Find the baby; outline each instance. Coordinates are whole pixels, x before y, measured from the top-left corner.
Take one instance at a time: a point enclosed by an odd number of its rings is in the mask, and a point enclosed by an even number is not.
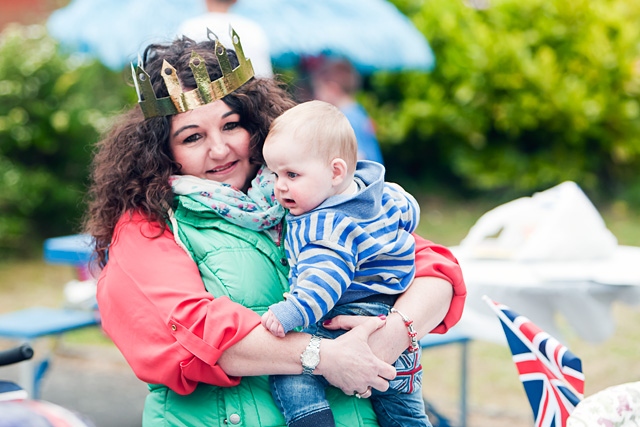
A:
[[[384,182],[384,166],[372,161],[357,161],[357,144],[354,132],[346,117],[333,105],[320,101],[309,101],[287,111],[274,121],[264,144],[263,155],[268,168],[276,175],[275,196],[288,211],[287,220],[286,250],[291,269],[289,279],[291,288],[284,301],[271,306],[262,318],[262,324],[275,335],[281,337],[293,329],[303,327],[304,331],[324,338],[334,338],[345,331],[329,331],[321,323],[340,314],[361,315],[387,315],[395,312],[410,324],[405,316],[391,308],[397,298],[412,282],[415,273],[413,232],[419,220],[419,206],[413,197],[396,184]],[[387,392],[372,391],[371,397],[380,425],[431,426],[425,413],[421,390],[420,350],[411,327],[412,345],[396,362],[397,376]],[[283,412],[289,426],[301,425],[332,426],[334,421],[323,391],[327,384],[323,377],[309,375],[274,376],[270,379],[274,398]],[[311,373],[314,367],[305,367],[305,373]]]

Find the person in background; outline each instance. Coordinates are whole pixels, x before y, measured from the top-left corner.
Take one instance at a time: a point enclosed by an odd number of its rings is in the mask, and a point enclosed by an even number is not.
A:
[[[268,37],[260,25],[246,17],[230,12],[230,9],[238,0],[205,0],[207,13],[184,21],[180,26],[177,33],[179,37],[184,35],[196,41],[206,41],[208,37],[208,30],[213,31],[224,46],[232,46],[231,40],[228,35],[228,29],[230,25],[237,33],[242,35],[243,41],[243,46],[246,56],[251,59],[256,77],[272,78],[273,74]]]
[[[373,122],[362,105],[357,102],[355,96],[361,85],[361,79],[359,74],[348,60],[323,57],[317,61],[309,72],[311,76],[311,88],[313,98],[333,104],[340,109],[350,122],[355,132],[358,143],[358,157],[362,160],[371,160],[384,165],[383,158]]]
[[[288,267],[283,244],[284,209],[275,200],[272,177],[263,164],[262,147],[272,121],[295,104],[286,90],[274,79],[254,78],[250,62],[245,56],[236,33],[232,50],[225,50],[217,40],[197,43],[185,36],[168,44],[148,45],[133,76],[139,99],[138,105],[121,116],[98,145],[93,159],[85,231],[94,238],[97,264],[102,267],[96,292],[103,330],[112,339],[138,378],[149,384],[142,426],[285,426],[285,421],[272,398],[267,375],[310,373],[324,376],[332,386],[327,391],[337,423],[351,427],[378,426],[369,399],[357,399],[353,394],[366,392],[369,387],[385,391],[396,372],[391,364],[410,343],[405,322],[399,317],[338,316],[330,322],[332,328],[349,330],[341,337],[312,342],[310,334],[295,331],[280,339],[261,327],[261,315],[288,290]],[[430,332],[443,333],[460,319],[466,292],[460,268],[450,251],[416,236],[416,276],[411,287],[395,301],[394,307],[413,319],[418,338]]]
[[[415,240],[411,234],[418,225],[420,210],[417,200],[398,185],[384,181],[384,166],[372,161],[357,161],[357,143],[354,132],[347,118],[333,104],[315,100],[300,104],[288,110],[274,121],[263,146],[263,154],[267,167],[276,175],[275,196],[282,206],[288,209],[285,247],[290,266],[289,283],[291,288],[285,300],[272,305],[262,317],[262,324],[276,336],[282,337],[295,328],[322,338],[336,338],[342,331],[327,330],[322,324],[339,315],[406,316],[393,308],[393,303],[411,284],[415,271]],[[360,397],[370,397],[381,427],[431,427],[424,406],[421,384],[420,346],[414,335],[411,344],[394,364],[397,375],[386,392],[368,391]],[[318,427],[336,427],[324,390],[329,385],[322,376],[302,375],[277,375],[270,378],[273,396],[289,425],[312,425]]]

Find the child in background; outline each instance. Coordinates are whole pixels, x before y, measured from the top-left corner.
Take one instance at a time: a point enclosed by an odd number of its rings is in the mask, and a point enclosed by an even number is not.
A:
[[[356,100],[356,93],[361,87],[361,76],[349,61],[345,59],[321,57],[313,67],[310,72],[313,97],[318,100],[328,102],[336,106],[346,116],[354,130],[358,144],[358,160],[372,160],[384,165],[382,152],[376,134],[374,123],[363,106]]]
[[[263,156],[268,167],[276,176],[275,197],[288,210],[286,248],[291,270],[289,278],[291,289],[285,301],[272,305],[262,318],[263,325],[275,335],[282,337],[294,328],[305,327],[304,331],[324,338],[333,338],[346,331],[330,331],[323,327],[323,323],[338,315],[400,315],[407,325],[412,344],[395,363],[397,375],[386,392],[368,390],[355,396],[371,398],[380,426],[431,426],[425,413],[421,390],[420,349],[410,322],[403,314],[391,308],[399,294],[407,289],[415,274],[413,233],[419,220],[419,207],[415,199],[396,184],[384,182],[384,166],[372,161],[357,161],[357,143],[354,132],[346,117],[333,105],[320,101],[309,101],[289,109],[273,122],[263,148]],[[327,384],[323,377],[303,374],[295,376],[270,376],[273,396],[290,426],[305,425],[304,418],[313,415],[314,425],[336,425],[323,392]],[[317,416],[324,413],[323,424],[319,424]]]

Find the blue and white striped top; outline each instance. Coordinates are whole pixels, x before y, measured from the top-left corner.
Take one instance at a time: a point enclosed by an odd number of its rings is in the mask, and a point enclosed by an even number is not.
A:
[[[415,273],[415,242],[411,233],[417,228],[420,212],[417,201],[396,184],[383,182],[384,166],[370,161],[359,161],[355,176],[360,188],[355,195],[338,195],[329,198],[313,211],[297,216],[287,215],[287,227],[286,249],[291,269],[289,280],[291,290],[286,300],[270,307],[287,332],[299,326],[305,327],[318,321],[338,303],[352,302],[374,294],[398,294],[404,292],[411,282]]]

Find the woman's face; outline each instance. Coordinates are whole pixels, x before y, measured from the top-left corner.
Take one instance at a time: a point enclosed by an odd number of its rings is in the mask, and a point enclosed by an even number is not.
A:
[[[190,175],[227,184],[243,191],[248,189],[250,181],[254,178],[259,165],[250,164],[250,152],[249,148],[250,136],[248,131],[239,125],[240,116],[220,99],[204,106],[173,116],[171,122],[170,147],[175,160],[181,165],[180,173],[184,175]]]

